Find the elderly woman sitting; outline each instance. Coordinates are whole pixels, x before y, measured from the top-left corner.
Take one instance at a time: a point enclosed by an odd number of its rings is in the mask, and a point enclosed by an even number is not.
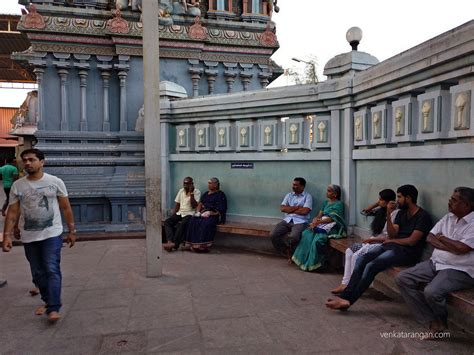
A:
[[[292,261],[304,271],[311,271],[317,269],[324,263],[325,257],[325,249],[329,237],[336,238],[344,237],[346,235],[344,217],[344,204],[340,201],[341,193],[341,188],[337,185],[329,185],[327,188],[327,199],[323,204],[321,209],[316,217],[312,221],[307,229],[302,233],[302,237],[297,248],[293,254]]]
[[[220,189],[220,184],[218,179],[214,177],[208,181],[208,190],[203,194],[197,207],[195,216],[191,218],[188,227],[186,241],[186,246],[191,248],[194,251],[209,251],[209,249],[212,245],[216,231],[216,226],[225,222],[227,207],[227,202],[225,194]]]

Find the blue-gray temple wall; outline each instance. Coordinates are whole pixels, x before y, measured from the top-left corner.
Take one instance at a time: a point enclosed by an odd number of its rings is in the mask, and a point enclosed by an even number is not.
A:
[[[314,85],[306,85],[176,99],[165,91],[161,93],[161,133],[157,132],[156,138],[161,140],[162,183],[162,212],[165,217],[174,204],[174,198],[185,176],[193,176],[199,189],[205,192],[207,179],[217,176],[229,200],[229,220],[245,220],[274,221],[280,216],[279,207],[282,197],[289,191],[293,177],[302,176],[308,180],[307,190],[314,196],[314,215],[322,203],[326,186],[332,182],[342,186],[347,223],[359,234],[367,233],[369,221],[358,212],[376,200],[378,191],[413,183],[420,191],[419,202],[438,220],[447,210],[447,202],[454,186],[474,186],[474,77],[472,70],[474,63],[474,20],[463,25],[363,71],[346,73]],[[71,66],[66,80],[67,105],[61,105],[61,83],[52,53],[46,55],[43,76],[39,86],[41,119],[36,137],[37,147],[46,151],[48,171],[63,178],[69,190],[79,229],[94,231],[143,230],[145,213],[144,162],[143,133],[133,131],[142,102],[142,63],[138,56],[116,58],[111,62],[120,66],[110,70],[109,101],[110,131],[104,130],[103,79],[93,56],[88,61],[87,90],[87,130],[81,122],[81,82],[76,59],[69,59]],[[126,111],[122,116],[124,93],[120,88],[119,72],[126,72]],[[175,63],[163,58],[162,79],[169,79],[167,65]],[[67,109],[67,130],[62,122],[63,108]],[[126,121],[126,130],[121,127],[121,115]]]

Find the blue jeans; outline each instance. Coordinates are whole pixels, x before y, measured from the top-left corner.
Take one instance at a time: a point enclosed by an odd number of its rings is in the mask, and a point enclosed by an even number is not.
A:
[[[398,248],[392,245],[388,248],[382,244],[369,251],[364,255],[359,257],[356,262],[354,269],[349,282],[345,290],[341,293],[340,297],[347,300],[352,304],[356,302],[365,291],[372,283],[378,273],[394,266],[399,266],[408,265],[416,263],[417,259],[416,253],[407,252],[403,247]]]
[[[61,287],[62,277],[60,268],[60,264],[62,243],[62,238],[58,236],[39,241],[24,244],[25,255],[30,264],[31,269],[34,280],[40,291],[41,297],[47,306],[47,313],[54,311],[58,312],[61,306]]]

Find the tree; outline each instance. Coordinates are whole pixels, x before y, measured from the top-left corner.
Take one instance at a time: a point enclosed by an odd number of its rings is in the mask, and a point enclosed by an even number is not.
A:
[[[310,55],[308,60],[304,60],[296,58],[292,58],[292,60],[305,64],[305,68],[302,72],[295,67],[287,69],[287,75],[291,77],[294,81],[296,85],[305,84],[315,84],[319,82],[319,79],[317,75],[317,61],[316,56]]]

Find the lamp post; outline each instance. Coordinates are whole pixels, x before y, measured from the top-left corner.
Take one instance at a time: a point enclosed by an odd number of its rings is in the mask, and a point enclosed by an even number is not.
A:
[[[346,38],[349,43],[354,51],[357,51],[358,46],[361,40],[363,35],[362,30],[358,27],[352,27],[347,31],[346,36]]]
[[[310,65],[312,69],[312,72],[311,83],[315,84],[318,83],[317,73],[316,70],[316,64],[314,63],[316,62],[303,60],[295,57],[293,57],[292,60],[299,63],[305,63],[306,65]]]

